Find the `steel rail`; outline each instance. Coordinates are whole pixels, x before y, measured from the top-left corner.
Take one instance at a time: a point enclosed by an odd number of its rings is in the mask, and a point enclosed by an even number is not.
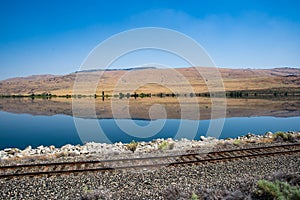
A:
[[[286,149],[289,148],[296,148],[300,146],[300,143],[296,143],[292,144],[278,145],[275,146],[259,147],[218,151],[206,153],[192,153],[177,155],[170,155],[153,157],[131,158],[118,159],[104,160],[93,160],[73,162],[61,162],[47,163],[29,164],[5,166],[0,166],[0,172],[9,170],[14,169],[23,169],[47,167],[51,166],[55,167],[64,166],[62,167],[71,166],[77,166],[93,164],[120,163],[128,162],[129,165],[122,166],[118,165],[114,167],[108,166],[104,166],[93,168],[70,169],[66,170],[40,171],[28,172],[12,173],[6,174],[4,173],[0,174],[0,178],[7,178],[27,176],[48,175],[61,174],[76,173],[85,172],[108,171],[127,169],[140,168],[154,168],[162,166],[174,166],[188,164],[192,164],[209,162],[213,162],[226,161],[238,159],[250,158],[266,156],[273,156],[283,154],[290,154],[299,153],[300,149]],[[162,162],[154,164],[145,164],[135,165],[129,164],[135,161],[151,161],[156,160],[161,161],[161,160],[165,161],[172,158],[176,160],[171,162]],[[275,150],[278,149],[282,149],[285,151],[274,151],[270,152],[269,150]],[[198,149],[194,149],[191,151],[195,151]],[[199,156],[204,156],[200,158]]]

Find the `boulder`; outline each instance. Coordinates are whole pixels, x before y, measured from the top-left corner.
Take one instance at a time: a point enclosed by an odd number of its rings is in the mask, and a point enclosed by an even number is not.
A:
[[[5,152],[10,155],[15,155],[13,154],[19,153],[22,151],[16,148],[7,148],[3,150],[5,151],[3,152]]]

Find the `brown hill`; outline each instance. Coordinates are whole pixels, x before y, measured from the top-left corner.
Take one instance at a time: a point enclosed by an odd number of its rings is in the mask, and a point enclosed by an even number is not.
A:
[[[0,95],[15,95],[17,94],[24,95],[48,93],[60,95],[72,94],[74,83],[77,76],[77,94],[91,95],[95,94],[94,87],[98,86],[96,93],[101,94],[103,90],[107,94],[124,93],[131,92],[156,94],[158,93],[187,92],[187,88],[192,88],[197,93],[207,92],[207,84],[211,83],[217,78],[215,71],[208,67],[192,67],[188,68],[164,69],[142,69],[136,70],[86,71],[78,72],[66,75],[59,76],[53,75],[41,75],[19,78],[14,78],[0,81]],[[263,90],[275,88],[286,90],[298,90],[300,85],[300,69],[292,68],[258,69],[238,69],[218,68],[222,78],[226,91],[248,90]],[[210,78],[202,77],[199,71]],[[216,90],[222,89],[217,86]],[[94,84],[97,81],[97,85]]]

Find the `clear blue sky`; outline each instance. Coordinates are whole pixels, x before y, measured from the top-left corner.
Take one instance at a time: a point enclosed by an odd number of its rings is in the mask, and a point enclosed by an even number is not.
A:
[[[219,67],[241,67],[264,68],[284,66],[300,67],[300,1],[280,0],[209,0],[205,1],[199,0],[148,0],[99,1],[87,0],[83,1],[69,0],[0,0],[0,67],[1,71],[0,79],[18,76],[25,76],[33,74],[66,74],[77,70],[83,60],[96,45],[113,34],[129,29],[148,26],[164,27],[179,31],[195,39],[204,47]]]

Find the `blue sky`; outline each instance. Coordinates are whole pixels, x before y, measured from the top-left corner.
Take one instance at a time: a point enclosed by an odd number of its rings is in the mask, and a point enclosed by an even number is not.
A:
[[[78,70],[81,63],[92,49],[102,41],[115,34],[128,29],[153,26],[173,29],[181,32],[191,37],[201,44],[219,67],[246,68],[265,68],[285,66],[300,67],[300,1],[280,0],[267,1],[263,0],[212,0],[202,1],[184,0],[159,0],[145,1],[141,0],[131,1],[127,0],[121,1],[97,1],[89,0],[83,1],[69,0],[0,0],[0,23],[1,27],[0,38],[0,79],[4,79],[17,76],[25,76],[35,74],[65,74]],[[156,53],[150,55],[132,57],[132,63],[125,59],[117,64],[126,67],[137,64],[135,58],[141,58],[140,62],[148,62]],[[184,64],[175,59],[167,64],[177,67]],[[159,55],[163,57],[168,58],[168,56]]]

